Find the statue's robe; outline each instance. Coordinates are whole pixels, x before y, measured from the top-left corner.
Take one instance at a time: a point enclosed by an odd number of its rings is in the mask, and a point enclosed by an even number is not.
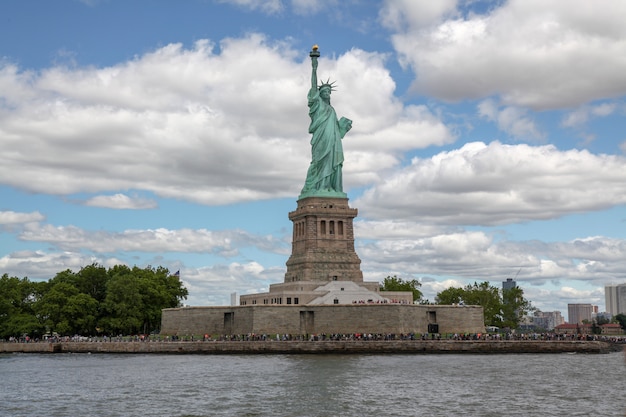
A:
[[[316,88],[312,88],[308,94],[309,113],[311,120],[309,131],[312,135],[311,141],[312,151],[312,157],[302,194],[310,194],[316,191],[329,191],[342,192],[342,167],[344,158],[341,140],[345,134],[340,127],[334,108],[320,97],[320,91]]]

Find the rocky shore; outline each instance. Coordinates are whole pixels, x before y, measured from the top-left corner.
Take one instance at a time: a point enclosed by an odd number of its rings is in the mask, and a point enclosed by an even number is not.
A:
[[[624,344],[600,341],[485,340],[408,340],[374,341],[353,340],[339,341],[267,341],[191,341],[169,342],[110,342],[0,343],[0,353],[85,353],[146,354],[150,353],[163,354],[384,354],[459,354],[556,353],[583,353],[594,354],[607,353],[624,350]]]

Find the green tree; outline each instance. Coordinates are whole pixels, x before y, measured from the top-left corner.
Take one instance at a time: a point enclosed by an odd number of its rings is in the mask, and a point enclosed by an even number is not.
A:
[[[465,289],[458,287],[450,287],[442,291],[436,295],[435,300],[435,304],[448,305],[460,304],[464,302]]]
[[[33,337],[37,337],[48,331],[66,335],[77,334],[88,336],[103,332],[110,334],[128,334],[158,330],[160,325],[162,309],[181,306],[183,299],[187,299],[188,292],[178,277],[170,274],[167,268],[160,267],[132,268],[122,265],[113,266],[108,270],[95,263],[82,268],[76,273],[70,270],[61,271],[48,281],[33,283],[26,278],[21,279],[4,274],[0,279],[0,338],[27,334]]]
[[[387,276],[380,285],[380,291],[401,291],[412,292],[413,296],[413,302],[422,298],[422,292],[418,289],[421,287],[421,283],[417,279],[408,280],[404,280],[394,275],[395,276]]]
[[[99,327],[103,328],[105,332],[115,334],[129,334],[138,333],[142,325],[142,314],[143,304],[138,281],[129,268],[122,266],[117,266],[107,284],[106,297],[103,304],[103,310],[104,314],[99,323]]]
[[[142,270],[138,268],[133,268],[133,273],[138,277],[139,287],[143,305],[142,324],[142,329],[143,333],[155,330],[159,328],[163,308],[178,307],[182,298],[186,298],[187,294],[187,290],[181,287],[178,277],[171,275],[167,269],[160,267],[156,269],[149,267]]]
[[[464,303],[468,305],[478,305],[483,307],[484,315],[486,324],[494,325],[499,327],[503,327],[502,312],[502,301],[498,287],[491,286],[488,282],[483,282],[479,284],[475,282],[474,284],[465,286],[465,290]]]
[[[41,296],[44,283],[39,283],[31,282],[26,278],[9,277],[8,274],[3,274],[0,278],[0,338],[17,337],[27,334],[32,337],[38,337],[42,335],[44,331],[44,327],[41,322],[37,319],[33,308],[35,304]]]
[[[99,303],[103,302],[105,300],[106,296],[107,283],[111,276],[107,272],[106,268],[100,265],[94,263],[82,268],[76,275],[76,286],[80,291],[82,293],[90,296]]]
[[[68,305],[70,298],[78,295],[79,291],[76,287],[68,282],[50,280],[49,284],[49,288],[38,302],[36,306],[36,311],[43,323],[50,332],[57,332],[60,334],[73,334],[74,330],[71,324],[65,308]]]
[[[154,268],[150,266],[142,269],[137,267],[130,268],[118,265],[109,270],[109,280],[107,284],[106,297],[103,304],[104,314],[98,325],[109,333],[121,333],[128,334],[141,332],[146,333],[157,330],[160,325],[162,308],[180,307],[183,299],[187,298],[188,292],[178,277],[171,275],[168,269],[162,267]]]
[[[63,313],[68,324],[71,330],[70,331],[71,334],[89,335],[94,335],[97,333],[96,326],[98,314],[98,309],[99,303],[94,298],[87,294],[83,293],[80,293],[69,298],[63,309]]]
[[[518,327],[522,318],[534,310],[530,302],[523,297],[523,290],[519,287],[513,287],[515,288],[507,289],[502,291],[502,326],[514,329]]]
[[[517,328],[521,318],[529,312],[533,310],[531,303],[523,297],[523,290],[519,287],[501,292],[497,287],[492,286],[487,282],[483,282],[479,284],[475,282],[476,283],[460,288],[451,287],[438,293],[435,299],[437,304],[455,304],[478,305],[483,307],[485,323],[493,326]]]

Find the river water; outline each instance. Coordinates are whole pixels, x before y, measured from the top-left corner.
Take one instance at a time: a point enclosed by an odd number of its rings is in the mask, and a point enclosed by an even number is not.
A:
[[[199,417],[204,416],[559,416],[625,416],[626,367],[623,353],[593,355],[575,354],[436,355],[222,355],[7,354],[0,355],[0,415],[15,417],[45,416],[116,417],[151,416]]]

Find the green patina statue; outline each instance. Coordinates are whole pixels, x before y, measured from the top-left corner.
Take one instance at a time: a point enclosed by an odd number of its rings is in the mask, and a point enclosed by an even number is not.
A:
[[[330,96],[333,89],[333,83],[322,83],[318,88],[317,72],[319,52],[316,44],[310,54],[312,66],[311,88],[308,93],[308,104],[311,121],[309,128],[311,134],[312,158],[307,174],[305,184],[298,199],[315,196],[322,197],[333,197],[348,198],[342,187],[342,167],[344,159],[341,140],[347,132],[351,129],[352,121],[343,117],[338,121],[334,108],[330,104]]]

